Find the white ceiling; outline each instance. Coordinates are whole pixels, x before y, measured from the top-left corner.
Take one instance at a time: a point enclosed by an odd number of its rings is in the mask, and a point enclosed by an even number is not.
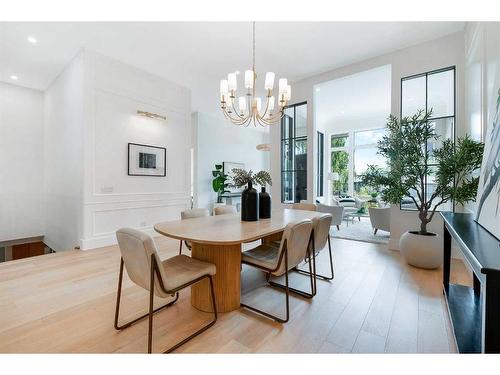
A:
[[[382,127],[391,110],[391,65],[384,66],[323,83],[315,86],[315,95],[316,121],[318,128],[323,129],[328,133],[340,133],[352,130],[358,130],[378,127]]]
[[[192,89],[193,109],[212,113],[218,111],[218,98],[219,80],[231,71],[248,69],[251,65],[251,22],[227,23],[223,22],[97,23],[36,23],[2,22],[0,26],[0,81],[7,82],[42,90],[46,88],[83,46],[171,80]],[[256,66],[261,79],[258,83],[263,86],[262,81],[265,71],[274,71],[279,79],[282,75],[292,81],[355,62],[393,51],[462,30],[464,22],[263,22],[256,25],[257,49]],[[27,36],[34,36],[38,41],[37,45],[27,42]],[[18,76],[17,82],[10,79],[11,74]]]

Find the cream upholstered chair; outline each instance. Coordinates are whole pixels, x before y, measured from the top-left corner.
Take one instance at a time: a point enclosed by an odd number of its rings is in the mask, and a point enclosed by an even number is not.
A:
[[[330,233],[329,233],[332,220],[332,214],[324,213],[319,216],[312,219],[313,227],[313,246],[312,253],[313,269],[314,277],[329,281],[334,279],[333,259],[330,240]],[[328,245],[330,264],[331,276],[327,276],[321,275],[316,272],[316,256]],[[297,271],[303,274],[310,275],[310,272],[302,270],[297,267]],[[316,282],[315,284],[315,291],[316,289]]]
[[[368,207],[369,215],[372,226],[374,230],[374,236],[379,229],[385,231],[390,232],[390,217],[391,209],[390,207],[382,208]]]
[[[237,212],[236,207],[231,205],[225,205],[223,206],[218,206],[214,208],[214,215],[232,214],[236,214]]]
[[[216,304],[213,283],[213,277],[216,272],[215,265],[194,259],[184,255],[180,255],[161,261],[157,253],[156,245],[150,235],[137,230],[128,228],[122,228],[116,232],[118,242],[121,254],[120,268],[114,324],[115,329],[120,330],[124,329],[147,316],[149,317],[148,342],[148,353],[152,352],[152,334],[153,314],[158,311],[173,304],[177,301],[179,291],[203,279],[208,278],[210,282],[214,319],[206,325],[180,342],[166,350],[165,353],[171,352],[215,324],[217,317]],[[149,291],[149,313],[148,313],[120,326],[118,323],[124,266],[131,280],[137,285]],[[161,298],[175,298],[157,309],[153,310],[154,300],[154,295]]]
[[[316,206],[315,204],[305,203],[293,203],[292,208],[293,209],[311,211],[316,211]]]
[[[286,315],[284,319],[243,303],[240,305],[254,311],[281,323],[286,323],[289,319],[289,295],[290,291],[307,298],[312,298],[315,292],[311,259],[310,247],[312,240],[311,236],[312,230],[312,221],[308,219],[304,219],[297,222],[288,224],[285,229],[279,246],[275,246],[265,243],[257,247],[242,253],[242,263],[262,270],[268,274],[267,279],[270,285],[286,290]],[[306,256],[309,258],[309,270],[311,286],[311,293],[309,293],[289,287],[288,273],[304,260]],[[283,285],[270,281],[271,276],[281,276],[285,275],[285,285]]]
[[[340,230],[340,226],[342,223],[344,212],[344,206],[340,205],[330,205],[318,204],[317,207],[317,211],[320,212],[328,213],[332,215],[332,221],[331,225],[335,225],[336,226],[338,230]]]
[[[192,209],[186,210],[181,212],[181,220],[188,219],[211,216],[210,215],[208,209],[200,208],[196,208],[198,209]],[[191,243],[188,241],[184,241],[184,242],[189,250],[191,250]],[[183,242],[181,239],[179,249],[179,255],[182,254],[182,246]]]

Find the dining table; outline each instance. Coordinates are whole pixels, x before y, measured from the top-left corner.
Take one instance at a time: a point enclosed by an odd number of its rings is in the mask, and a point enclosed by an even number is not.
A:
[[[214,278],[214,287],[218,312],[229,312],[240,308],[241,280],[241,270],[242,244],[260,240],[264,243],[280,240],[285,227],[290,223],[305,219],[311,219],[321,214],[314,211],[309,211],[293,209],[274,209],[271,214],[271,218],[254,221],[242,221],[239,214],[229,214],[170,221],[158,223],[154,226],[155,231],[165,236],[182,241],[188,241],[191,245],[191,257],[214,264],[216,268],[216,274]],[[208,280],[203,280],[191,286],[191,304],[200,311],[213,312],[210,295],[210,289]]]

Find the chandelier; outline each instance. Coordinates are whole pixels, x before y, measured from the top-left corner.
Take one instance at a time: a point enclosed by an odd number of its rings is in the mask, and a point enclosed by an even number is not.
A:
[[[278,90],[277,103],[273,93],[275,76],[273,72],[266,72],[264,87],[265,91],[265,103],[263,106],[261,98],[256,96],[256,83],[257,75],[255,67],[255,22],[253,22],[253,59],[252,70],[246,70],[244,76],[244,83],[245,95],[237,97],[237,77],[236,73],[229,73],[227,79],[220,80],[220,102],[222,111],[225,117],[233,123],[237,125],[247,126],[251,124],[265,126],[275,123],[283,117],[285,108],[291,96],[291,87],[288,83],[286,78],[280,78],[278,82]]]

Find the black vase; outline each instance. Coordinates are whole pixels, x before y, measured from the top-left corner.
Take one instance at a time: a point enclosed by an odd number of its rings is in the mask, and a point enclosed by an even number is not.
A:
[[[263,219],[267,219],[271,217],[271,198],[269,194],[266,191],[265,187],[261,187],[261,191],[259,194],[259,218]]]
[[[252,183],[250,181],[247,187],[243,190],[241,198],[241,221],[259,221],[259,195],[256,190],[252,187]]]

